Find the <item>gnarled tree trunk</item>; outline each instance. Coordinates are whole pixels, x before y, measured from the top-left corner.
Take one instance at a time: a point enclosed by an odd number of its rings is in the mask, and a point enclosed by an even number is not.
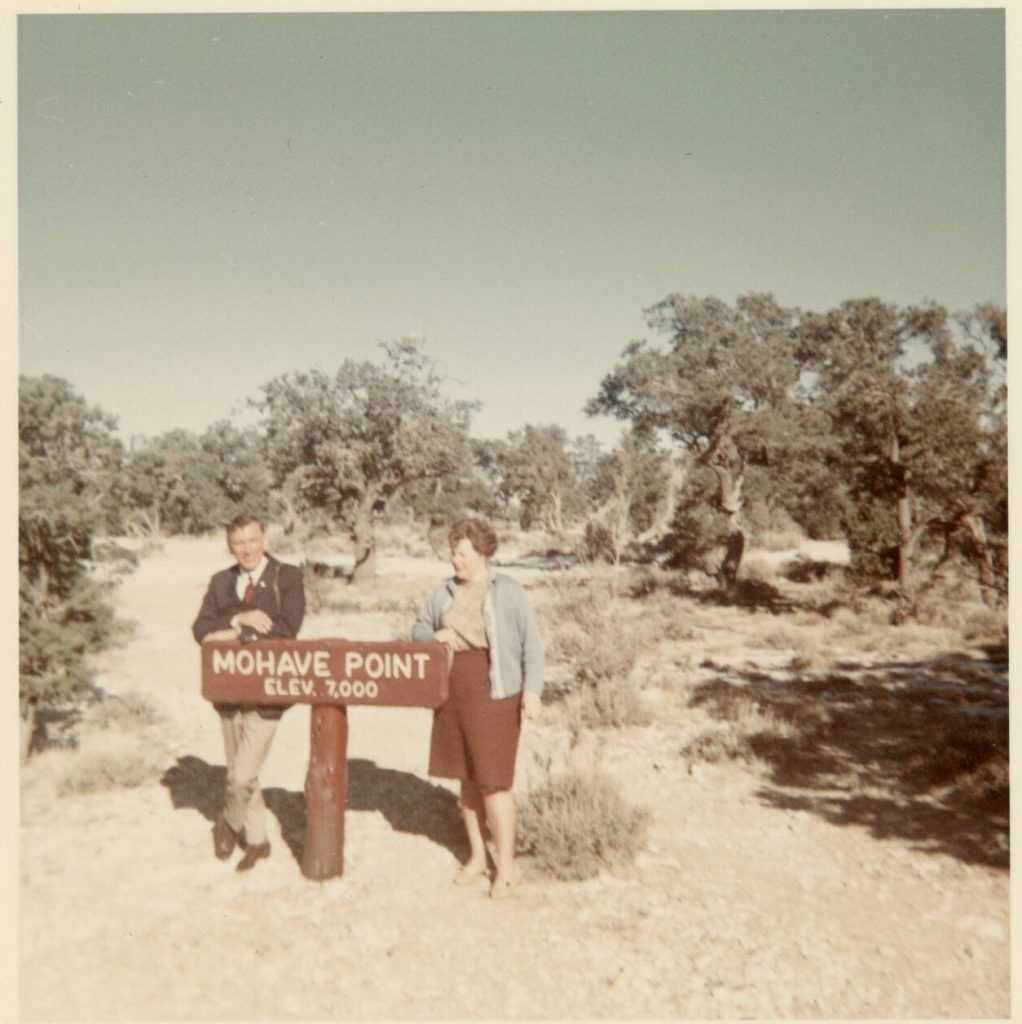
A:
[[[368,494],[360,503],[355,515],[352,531],[355,559],[351,582],[355,584],[374,578],[376,574],[376,555],[373,517],[373,506],[376,500]]]
[[[897,581],[901,597],[911,605],[915,598],[915,581],[914,564],[915,550],[921,531],[914,528],[914,521],[911,496],[909,469],[902,463],[898,435],[892,435],[889,445],[888,456],[894,474],[896,489],[896,515],[898,535],[897,548]]]
[[[735,471],[733,466],[737,453],[731,459],[725,453],[718,451],[717,456],[709,463],[718,480],[718,501],[720,509],[727,516],[728,532],[724,555],[718,574],[721,581],[728,589],[735,584],[747,544],[747,534],[742,513],[743,507],[744,466],[739,459],[739,469]]]

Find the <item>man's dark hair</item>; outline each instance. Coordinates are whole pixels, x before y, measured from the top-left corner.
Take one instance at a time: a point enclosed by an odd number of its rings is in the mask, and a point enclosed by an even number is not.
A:
[[[498,545],[498,539],[495,532],[488,522],[480,518],[464,518],[457,521],[449,528],[449,543],[452,548],[462,539],[467,537],[476,551],[481,555],[488,558],[494,554]]]
[[[226,533],[229,539],[233,533],[243,529],[248,526],[254,524],[258,525],[263,532],[265,532],[265,528],[263,523],[259,517],[249,514],[239,514],[229,521],[226,525]]]

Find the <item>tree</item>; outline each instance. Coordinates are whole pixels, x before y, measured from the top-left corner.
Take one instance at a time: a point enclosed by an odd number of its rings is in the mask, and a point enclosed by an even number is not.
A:
[[[695,467],[704,467],[713,473],[715,513],[724,522],[725,555],[718,572],[726,586],[735,583],[749,535],[743,514],[745,478],[750,465],[769,466],[807,441],[798,428],[798,411],[790,399],[801,372],[794,337],[795,312],[779,306],[770,295],[750,294],[739,298],[733,308],[714,297],[699,298],[674,294],[645,311],[649,327],[669,338],[666,352],[636,341],[627,347],[618,366],[602,380],[599,393],[586,405],[589,414],[610,414],[629,421],[641,437],[665,431]]]
[[[265,384],[261,401],[272,481],[279,487],[291,482],[297,499],[304,507],[326,511],[333,522],[349,530],[355,549],[354,583],[375,575],[375,525],[397,491],[417,481],[457,476],[468,471],[471,462],[467,429],[475,403],[449,400],[440,391],[441,380],[419,341],[407,339],[382,343],[385,356],[382,365],[345,360],[333,377],[317,370],[284,375]]]
[[[517,499],[519,510],[519,523],[524,530],[539,527],[556,536],[563,536],[569,518],[580,511],[582,503],[576,464],[569,449],[568,434],[562,427],[554,425],[527,425],[521,430],[510,433],[502,457],[502,491],[505,497]]]
[[[983,355],[990,372],[987,408],[982,420],[984,433],[983,456],[976,470],[972,495],[974,506],[964,519],[967,536],[966,551],[976,565],[985,594],[991,602],[1008,599],[1008,453],[1006,364],[1008,347],[1007,312],[991,303],[980,305],[971,313],[960,314],[957,318],[966,336]]]
[[[671,476],[668,457],[651,439],[638,437],[633,430],[627,430],[613,451],[601,455],[596,462],[589,489],[591,510],[586,527],[587,550],[590,556],[602,556],[617,567],[627,546],[632,542],[659,532],[674,513]]]
[[[131,512],[132,528],[152,538],[168,534],[202,534],[222,522],[221,502],[214,476],[218,466],[203,452],[197,435],[182,429],[176,429],[153,438],[135,442],[126,459],[127,505]]]
[[[97,407],[89,406],[63,379],[48,375],[38,378],[19,378],[19,624],[20,698],[27,736],[31,737],[36,706],[57,704],[77,698],[89,682],[88,656],[106,644],[112,624],[112,614],[104,589],[87,575],[94,537],[108,525],[108,495],[116,493],[122,448],[112,433],[116,422]]]
[[[153,538],[165,534],[198,534],[223,527],[236,513],[245,512],[266,516],[270,507],[269,475],[261,449],[261,441],[254,429],[239,430],[227,421],[219,421],[200,435],[181,429],[176,429],[151,439],[136,441],[126,459],[126,485],[125,504],[131,528]]]
[[[840,439],[840,461],[845,492],[844,528],[853,549],[853,569],[863,577],[895,579],[901,596],[910,607],[932,574],[962,548],[966,534],[975,542],[989,511],[982,508],[983,481],[998,472],[997,417],[992,414],[990,364],[978,347],[954,332],[947,310],[937,304],[899,309],[874,298],[848,301],[824,314],[804,316],[800,333],[819,379],[819,401],[831,417],[833,433]]]
[[[217,525],[222,525],[238,514],[245,513],[270,516],[272,504],[270,473],[266,463],[265,444],[257,429],[253,427],[240,429],[225,419],[211,425],[199,438],[199,448],[211,467],[214,482],[221,497],[222,512]]]
[[[400,521],[411,519],[427,525],[427,533],[431,541],[456,519],[466,516],[480,516],[492,520],[504,512],[504,503],[498,493],[498,484],[495,472],[494,453],[503,442],[472,438],[469,442],[471,457],[471,466],[465,474],[455,477],[440,477],[411,482],[398,492],[388,511],[388,516]],[[446,557],[447,553],[446,546],[437,549],[441,557]]]

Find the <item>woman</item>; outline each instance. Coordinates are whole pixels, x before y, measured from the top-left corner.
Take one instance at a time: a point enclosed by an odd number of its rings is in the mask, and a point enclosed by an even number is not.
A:
[[[470,842],[471,856],[454,877],[455,884],[465,885],[488,872],[484,832],[487,822],[495,845],[496,868],[489,895],[497,899],[510,895],[517,880],[514,867],[515,806],[511,790],[522,715],[534,720],[540,713],[544,666],[543,643],[536,619],[522,587],[508,576],[490,571],[489,562],[497,547],[497,537],[490,524],[476,517],[456,521],[448,532],[454,576],[446,579],[427,597],[412,628],[412,638],[417,641],[440,641],[453,650],[449,700],[435,712],[430,746],[429,775],[460,779],[460,808]]]

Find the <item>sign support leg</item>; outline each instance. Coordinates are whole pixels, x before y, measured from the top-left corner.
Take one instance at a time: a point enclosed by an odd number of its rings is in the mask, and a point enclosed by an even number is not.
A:
[[[314,705],[311,710],[310,759],[305,783],[306,825],[301,871],[309,879],[321,880],[343,875],[344,816],[347,790],[347,745],[348,731],[347,708],[341,705]]]

